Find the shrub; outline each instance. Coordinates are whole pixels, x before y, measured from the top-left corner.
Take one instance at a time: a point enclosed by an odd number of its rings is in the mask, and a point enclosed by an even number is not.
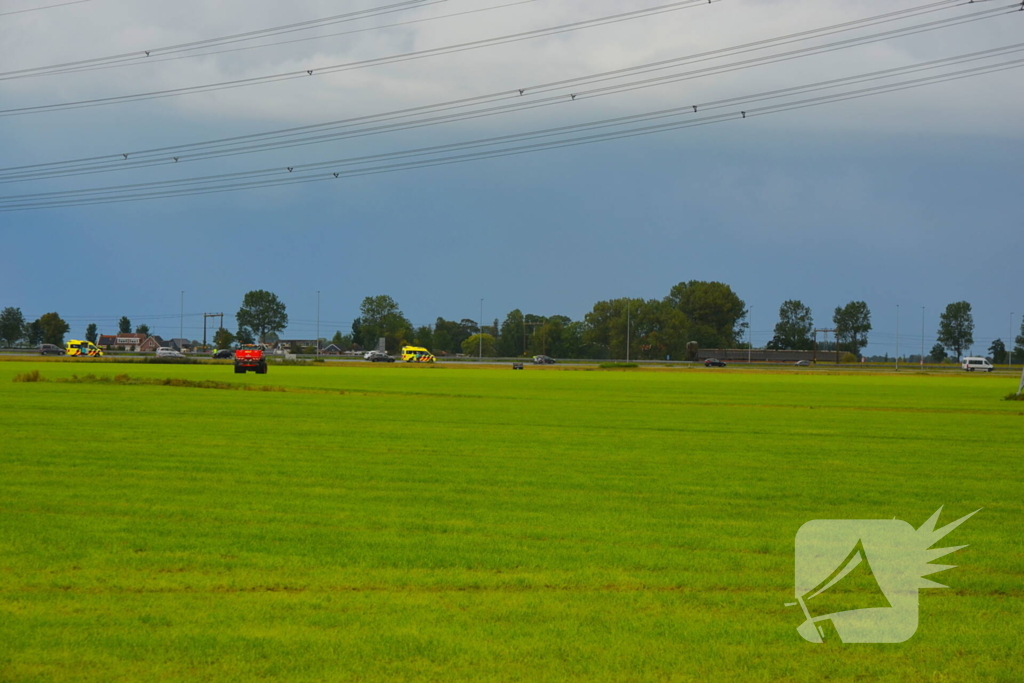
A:
[[[23,382],[46,382],[47,380],[41,376],[38,370],[34,370],[29,372],[15,375],[12,381],[20,383]]]
[[[850,352],[846,352],[840,359],[840,363],[845,364],[859,363],[857,356]]]
[[[635,363],[627,363],[607,362],[605,363],[601,363],[599,367],[603,369],[624,369],[637,368],[640,366]]]

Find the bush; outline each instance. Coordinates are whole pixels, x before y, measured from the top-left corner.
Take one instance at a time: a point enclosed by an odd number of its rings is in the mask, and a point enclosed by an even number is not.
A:
[[[606,362],[607,363],[602,363],[598,366],[603,369],[624,369],[637,368],[640,366],[635,363],[628,363]]]
[[[24,383],[33,382],[46,382],[47,380],[41,376],[38,370],[34,370],[32,371],[15,375],[12,381],[17,383],[26,382]]]
[[[1010,401],[1024,401],[1024,393],[1009,393],[1003,400]]]
[[[860,362],[857,356],[850,352],[846,352],[841,358],[839,362],[843,364],[851,364]]]

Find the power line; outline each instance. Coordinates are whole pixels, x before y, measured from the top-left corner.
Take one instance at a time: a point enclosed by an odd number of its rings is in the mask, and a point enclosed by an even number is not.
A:
[[[287,177],[238,182],[235,174],[221,174],[230,183],[212,187],[209,178],[169,182],[199,184],[199,188],[153,189],[154,184],[18,196],[1,199],[0,211],[116,203],[146,199],[212,194],[261,187],[299,184],[446,165],[622,139],[779,113],[947,82],[1023,67],[1023,58],[1006,62],[850,91],[818,96],[801,100],[701,117],[691,121],[662,123],[494,150],[451,155],[444,157],[392,163],[293,179]],[[500,137],[505,141],[544,137],[561,134],[568,129],[617,127],[626,119],[642,122],[682,115],[690,106],[610,120],[564,127],[562,132],[545,131]],[[493,146],[494,141],[472,141],[439,147],[468,149],[474,146]],[[730,102],[752,102],[772,98],[764,93],[745,98],[731,98]],[[120,192],[120,196],[76,197],[64,200],[57,197],[88,194],[108,194]],[[423,150],[373,156],[424,155]],[[863,82],[892,75],[870,77],[862,75],[839,80],[859,79]],[[355,162],[351,160],[340,160],[311,166],[339,165]],[[811,84],[804,92],[822,89],[822,84]],[[787,97],[797,89],[788,89]],[[915,65],[906,69],[919,68]]]
[[[212,50],[199,53],[162,57],[158,55],[173,55],[177,53],[212,47],[216,45],[177,49],[163,48],[92,60],[83,60],[60,65],[0,73],[0,81],[45,76],[87,72],[132,66],[149,65],[198,57],[211,56],[299,43],[436,21],[532,3],[538,0],[518,0],[510,3],[412,20],[302,38],[220,50]],[[386,14],[407,9],[416,9],[448,0],[434,0],[430,2],[416,0],[416,7],[404,7],[343,20],[347,22]],[[312,27],[280,32],[287,33],[344,22],[336,21]],[[230,44],[254,39],[253,37],[223,42],[218,44]],[[116,60],[108,64],[104,60]],[[90,64],[93,60],[100,64]]]
[[[9,116],[103,106],[230,89],[260,84],[278,82],[382,65],[414,60],[522,41],[638,19],[720,2],[722,0],[682,0],[669,4],[545,28],[395,55],[315,68],[208,84],[141,93],[46,105],[0,110],[0,116]]]
[[[20,166],[0,169],[0,183],[174,164],[305,145],[414,128],[566,103],[565,96],[535,97],[571,85],[593,84],[676,67],[688,62],[707,61],[731,54],[740,54],[904,19],[909,11],[914,16],[949,8],[949,0],[929,5],[721,49],[569,79],[451,101],[323,123],[189,144],[72,160]],[[574,93],[585,98],[619,93],[790,60],[960,25],[1009,13],[1017,5],[1007,5],[962,17],[923,23],[897,29],[681,73],[677,73]],[[427,119],[410,118],[496,103],[504,100],[513,102],[487,109],[443,115]],[[343,132],[326,132],[333,129],[354,128],[391,120],[395,123]]]
[[[0,16],[6,16],[26,13],[50,9],[91,2],[91,0],[72,0],[74,1],[50,5],[0,13]]]

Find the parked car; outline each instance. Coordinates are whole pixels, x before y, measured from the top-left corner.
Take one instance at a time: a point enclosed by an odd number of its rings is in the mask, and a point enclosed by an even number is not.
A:
[[[64,355],[66,354],[65,350],[58,346],[51,344],[41,344],[39,348],[40,355]]]
[[[538,355],[533,357],[533,363],[542,365],[551,364],[555,364],[556,362],[554,359],[545,355]]]
[[[233,358],[234,351],[227,349],[222,349],[214,352],[212,358],[217,359],[228,359]]]
[[[985,357],[964,357],[962,364],[962,369],[966,371],[973,371],[977,370],[990,372],[994,369],[992,364]]]
[[[156,351],[156,356],[159,358],[177,358],[179,359],[187,357],[185,355],[169,347],[159,347]]]
[[[381,351],[377,350],[372,350],[367,352],[363,356],[365,360],[373,362],[388,362],[389,358],[386,352]]]
[[[726,363],[720,360],[713,358],[707,358],[704,363],[706,367],[726,367]]]
[[[801,361],[797,361],[794,365],[798,367],[806,367],[811,366],[811,362],[807,360],[799,360]]]

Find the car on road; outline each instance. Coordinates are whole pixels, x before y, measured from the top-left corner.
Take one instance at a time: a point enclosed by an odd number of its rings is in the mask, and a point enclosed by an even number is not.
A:
[[[39,353],[42,355],[65,355],[66,353],[64,349],[58,346],[51,344],[41,344],[39,348]]]
[[[801,367],[807,367],[811,366],[811,362],[807,360],[802,360],[795,362],[794,366]]]
[[[222,349],[214,352],[211,358],[218,359],[228,359],[233,358],[233,351],[229,349]]]
[[[704,363],[706,367],[726,367],[726,363],[720,360],[713,358],[707,358]]]
[[[538,355],[533,357],[533,363],[541,365],[554,364],[557,362],[552,358],[545,355]]]
[[[366,352],[363,356],[365,360],[373,362],[386,362],[393,361],[386,352],[377,350],[373,350]]]
[[[977,370],[991,372],[994,368],[992,364],[984,357],[964,357],[962,364],[962,369],[966,371],[972,372]]]
[[[185,355],[169,347],[159,347],[156,351],[156,357],[161,358],[167,358],[182,359],[186,357]]]

